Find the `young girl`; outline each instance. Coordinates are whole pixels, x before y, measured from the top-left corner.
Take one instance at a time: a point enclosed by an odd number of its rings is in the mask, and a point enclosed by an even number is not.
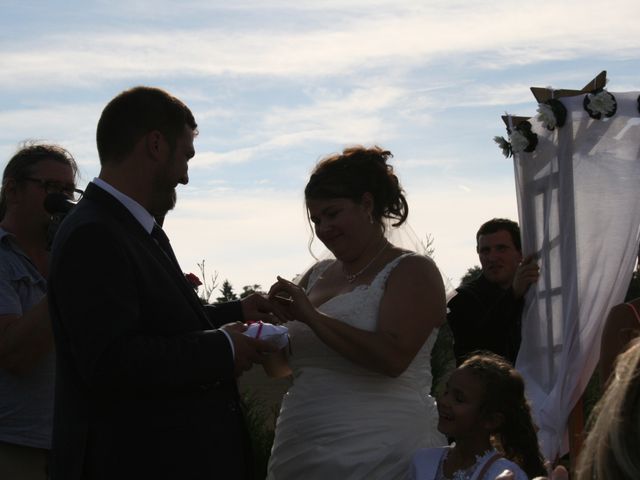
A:
[[[413,456],[410,476],[411,480],[492,480],[507,468],[513,472],[515,480],[524,480],[546,474],[528,404],[524,394],[524,382],[518,372],[503,358],[494,354],[483,352],[472,356],[453,372],[447,383],[445,391],[438,400],[438,411],[439,415],[438,430],[456,441],[451,446],[418,450]]]

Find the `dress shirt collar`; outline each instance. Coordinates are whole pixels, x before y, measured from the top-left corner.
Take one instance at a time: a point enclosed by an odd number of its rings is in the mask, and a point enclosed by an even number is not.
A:
[[[155,223],[154,217],[143,207],[137,202],[130,197],[121,192],[111,185],[102,179],[96,177],[91,182],[116,198],[134,217],[142,226],[150,235]]]

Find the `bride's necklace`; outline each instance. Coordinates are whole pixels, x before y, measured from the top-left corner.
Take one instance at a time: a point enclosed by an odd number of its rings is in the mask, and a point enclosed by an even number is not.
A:
[[[343,263],[342,265],[342,271],[346,278],[348,283],[352,283],[371,266],[374,262],[382,253],[386,249],[389,243],[385,238],[383,246],[380,249],[368,263],[359,271],[352,274],[348,273]]]

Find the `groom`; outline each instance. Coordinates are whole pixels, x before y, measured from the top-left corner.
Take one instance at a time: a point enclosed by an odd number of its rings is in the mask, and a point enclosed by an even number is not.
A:
[[[188,162],[195,154],[193,143],[198,128],[191,112],[180,100],[157,88],[137,87],[117,95],[103,110],[97,129],[97,144],[101,167],[100,175],[88,185],[85,195],[60,226],[53,247],[49,289],[50,308],[57,352],[56,394],[51,468],[52,480],[101,479],[251,479],[251,458],[235,378],[273,347],[242,334],[239,324],[224,325],[234,321],[269,319],[276,307],[257,294],[238,302],[203,307],[191,286],[185,280],[166,236],[154,219],[161,219],[176,204],[175,186],[188,183]]]

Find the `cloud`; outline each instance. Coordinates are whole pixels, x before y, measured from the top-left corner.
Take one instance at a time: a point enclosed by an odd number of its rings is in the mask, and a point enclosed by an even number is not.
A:
[[[81,180],[92,178],[97,172],[98,165],[95,141],[95,128],[102,107],[92,102],[82,103],[69,103],[55,102],[55,103],[27,105],[23,108],[17,108],[0,111],[0,159],[8,159],[24,140],[33,140],[60,144],[70,151],[80,166]]]
[[[194,189],[187,194],[179,192],[178,207],[167,218],[165,226],[184,271],[195,271],[198,263],[204,258],[212,274],[215,269],[220,275],[220,280],[228,278],[237,290],[246,285],[257,283],[267,288],[278,274],[290,278],[304,271],[314,260],[306,248],[311,235],[304,211],[302,192],[304,182],[300,181],[299,190],[288,191],[260,188],[240,192],[232,190],[222,192],[215,189]],[[466,188],[459,188],[458,183],[436,181],[409,192],[410,214],[409,223],[420,240],[431,234],[435,241],[435,258],[442,272],[456,284],[468,268],[478,263],[475,247],[475,233],[481,224],[492,217],[505,217],[517,220],[517,204],[512,179],[498,179],[494,181],[468,181]],[[313,252],[320,253],[324,248],[316,241]]]
[[[191,168],[207,167],[228,164],[234,164],[246,162],[253,158],[254,153],[259,149],[259,145],[252,147],[242,148],[222,153],[217,153],[209,151],[201,152],[197,152],[196,162],[192,166]]]
[[[536,107],[528,87],[580,88],[603,68],[607,68],[617,91],[637,89],[639,37],[636,33],[640,2],[615,0],[604,6],[596,0],[559,2],[544,0],[516,5],[510,0],[414,0],[240,1],[235,2],[115,0],[95,2],[77,2],[36,12],[20,2],[25,18],[18,18],[3,8],[4,37],[0,45],[0,96],[4,108],[0,113],[0,156],[7,158],[19,140],[36,137],[67,145],[92,178],[98,167],[94,141],[96,121],[105,103],[120,90],[139,83],[162,85],[190,105],[201,128],[191,185],[180,188],[178,207],[166,222],[184,270],[194,271],[202,258],[237,288],[254,282],[267,286],[278,273],[290,278],[313,261],[306,248],[309,235],[302,208],[302,190],[314,160],[353,143],[379,143],[392,150],[399,175],[409,194],[412,225],[421,238],[429,232],[435,237],[436,257],[442,270],[455,281],[475,263],[475,229],[491,216],[518,217],[511,169],[490,138],[505,131],[499,117],[506,108],[516,114],[534,113]]]
[[[640,38],[636,34],[636,21],[640,8],[637,2],[619,1],[607,5],[607,12],[621,11],[623,15],[601,15],[601,4],[593,2],[593,8],[576,1],[559,3],[547,1],[518,5],[516,9],[511,2],[472,2],[463,8],[458,2],[449,7],[443,2],[423,6],[410,2],[379,9],[361,7],[361,15],[344,15],[340,21],[323,24],[322,21],[354,10],[353,6],[328,6],[315,24],[304,23],[297,29],[285,19],[274,18],[272,23],[261,24],[259,28],[227,28],[224,22],[211,21],[207,26],[190,19],[194,25],[165,27],[157,30],[133,21],[113,31],[91,24],[73,32],[44,35],[26,42],[21,38],[3,42],[0,66],[4,73],[0,81],[0,87],[15,89],[48,84],[85,86],[119,78],[159,78],[183,75],[198,77],[240,75],[315,78],[342,76],[351,77],[360,72],[382,69],[390,73],[445,58],[454,61],[477,62],[477,68],[497,68],[603,54],[621,58],[635,53],[640,45]],[[259,13],[268,14],[268,10],[259,8],[251,24],[259,21]],[[196,17],[202,4],[194,3],[191,10]],[[282,8],[294,8],[283,1]]]
[[[213,142],[204,142],[203,150],[198,153],[194,167],[200,166],[205,167],[246,163],[294,147],[318,142],[340,145],[351,143],[355,139],[363,143],[374,143],[388,140],[398,135],[402,129],[398,121],[393,122],[386,118],[389,110],[397,108],[401,110],[410,103],[410,92],[396,87],[376,85],[367,88],[340,89],[330,92],[324,89],[310,89],[307,93],[306,102],[298,105],[277,105],[263,112],[253,112],[251,116],[240,112],[240,117],[245,117],[247,122],[252,122],[254,128],[246,129],[245,135],[241,134],[230,142],[228,151],[215,153],[210,150]],[[205,111],[204,124],[212,115]],[[207,129],[216,130],[212,125]]]
[[[165,226],[184,271],[194,271],[203,258],[213,274],[213,269],[220,273],[220,280],[228,278],[237,290],[246,285],[257,283],[267,288],[279,274],[289,279],[309,266],[313,259],[307,251],[309,232],[304,215],[301,193],[285,193],[268,189],[221,192],[216,190],[192,192],[190,196],[180,195],[176,211],[169,214]]]

